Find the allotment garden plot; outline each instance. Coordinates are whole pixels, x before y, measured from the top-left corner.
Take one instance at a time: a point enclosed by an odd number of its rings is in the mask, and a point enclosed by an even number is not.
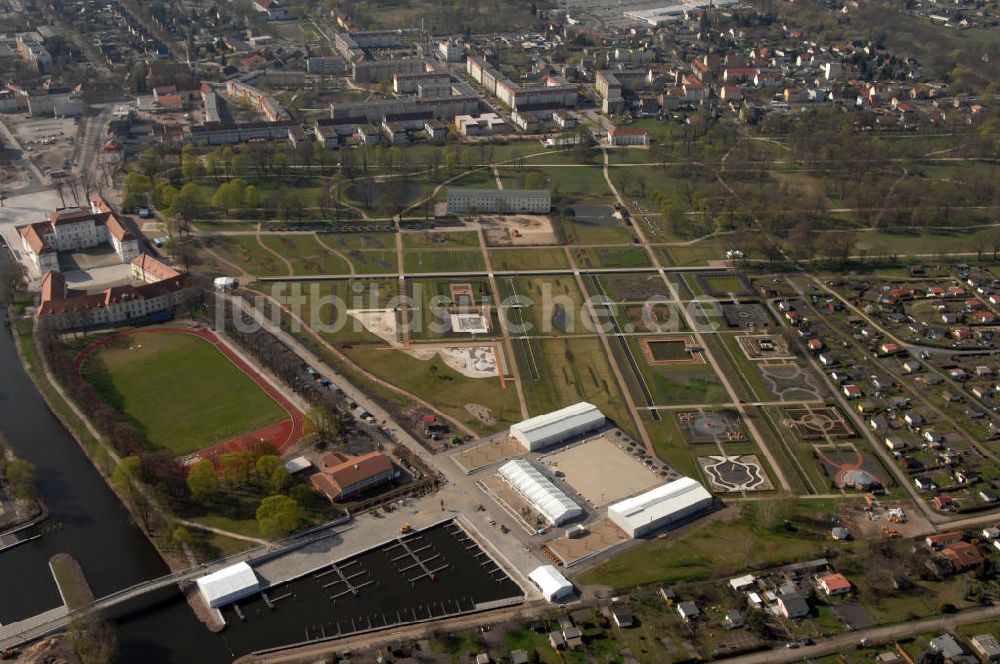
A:
[[[612,341],[612,348],[618,360],[629,388],[637,405],[648,407],[715,403],[728,401],[728,395],[714,371],[704,360],[703,353],[692,344],[693,337],[673,335],[642,337],[616,335]]]

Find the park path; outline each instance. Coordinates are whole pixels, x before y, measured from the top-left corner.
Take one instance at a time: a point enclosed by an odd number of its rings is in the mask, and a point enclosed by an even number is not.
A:
[[[346,262],[349,267],[349,272],[352,277],[356,275],[356,268],[352,260],[347,255],[336,249],[330,246],[324,241],[319,233],[312,233],[317,242],[324,248],[333,254],[339,257]]]
[[[271,305],[280,308],[282,312],[290,318],[294,324],[307,333],[318,343],[352,371],[356,372],[371,382],[403,396],[423,408],[438,415],[442,419],[450,423],[457,431],[477,439],[479,435],[462,422],[441,412],[428,402],[419,396],[371,373],[353,360],[311,328],[306,322],[283,304],[265,293],[260,296],[270,301]],[[236,296],[232,301],[251,316],[257,311],[253,305],[246,302]],[[298,349],[304,349],[303,345],[294,338],[286,339],[293,351],[301,353]],[[263,320],[264,328],[270,329],[270,325]]]
[[[267,540],[248,536],[184,519],[176,518],[176,522],[186,527],[221,535],[233,539],[249,542],[257,545],[266,546],[271,543]]]
[[[268,253],[276,257],[285,264],[287,271],[287,276],[294,276],[294,269],[290,261],[281,254],[264,243],[261,234],[261,223],[258,223],[256,227],[256,231],[255,235],[257,243]]]
[[[787,491],[791,491],[791,485],[782,468],[746,409],[728,376],[722,369],[707,344],[699,326],[693,319],[687,307],[678,306],[688,326],[706,358],[728,394],[730,401],[736,404],[736,409],[752,438],[769,463],[782,488]],[[650,244],[641,225],[637,223],[632,225],[653,266],[659,274],[670,295],[670,299],[679,305],[682,301],[679,291],[674,283],[670,281],[657,253]],[[622,209],[629,209],[625,201],[611,179],[609,172],[609,154],[606,148],[602,148],[603,160],[603,174],[606,182]],[[627,385],[623,384],[623,388],[627,390]]]
[[[521,373],[513,349],[513,344],[507,325],[507,321],[501,310],[500,304],[501,300],[499,286],[492,268],[491,258],[487,246],[484,232],[481,225],[478,230],[478,236],[480,249],[483,256],[490,287],[494,295],[495,305],[494,309],[502,335],[505,356],[502,368],[498,363],[498,369],[505,372],[509,370],[513,378],[514,387],[518,398],[522,419],[529,419],[529,412],[523,389]],[[501,375],[501,385],[507,385]]]

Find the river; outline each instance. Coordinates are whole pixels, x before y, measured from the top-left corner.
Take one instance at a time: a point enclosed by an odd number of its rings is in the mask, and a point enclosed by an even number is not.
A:
[[[37,486],[51,516],[40,526],[46,535],[0,554],[0,575],[3,590],[0,594],[0,623],[7,624],[58,606],[62,602],[48,566],[50,556],[64,551],[78,559],[97,598],[168,572],[168,568],[76,442],[49,409],[22,366],[10,333],[0,330],[0,428],[17,454],[37,466]],[[140,611],[119,622],[119,635],[123,662],[212,662],[232,660],[231,652],[220,637],[211,634],[198,622],[177,591],[173,589],[139,604]]]
[[[232,625],[220,634],[211,634],[198,620],[176,587],[169,587],[115,607],[109,617],[116,622],[121,662],[151,664],[174,662],[197,663],[229,662],[251,651],[338,633],[464,610],[476,604],[519,595],[521,590],[491,560],[472,555],[480,550],[440,526],[418,536],[425,559],[440,567],[425,576],[414,570],[420,562],[398,562],[397,550],[391,556],[380,546],[345,563],[364,570],[365,579],[355,581],[369,591],[352,595],[310,576],[268,590],[274,598],[284,597],[274,612],[260,597],[245,600],[246,623],[229,607],[225,612]],[[62,603],[47,561],[56,553],[67,552],[78,560],[97,598],[169,572],[168,568],[77,443],[51,411],[22,366],[10,333],[0,330],[0,428],[17,454],[36,465],[38,489],[51,514],[37,529],[45,535],[0,554],[0,623],[7,624],[56,607]]]

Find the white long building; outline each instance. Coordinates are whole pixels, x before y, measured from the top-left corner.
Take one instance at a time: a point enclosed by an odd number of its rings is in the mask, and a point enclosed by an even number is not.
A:
[[[524,460],[511,460],[498,468],[498,475],[503,479],[522,496],[553,526],[558,526],[583,514],[581,507],[530,463]]]
[[[551,192],[546,189],[537,190],[495,189],[456,189],[447,190],[447,211],[452,214],[470,212],[525,214],[548,214],[551,209]]]
[[[698,482],[690,478],[684,477],[655,488],[649,491],[608,506],[608,518],[632,538],[641,537],[710,507],[713,501],[712,495]]]
[[[538,587],[545,599],[551,602],[557,602],[572,595],[575,587],[553,565],[543,565],[529,573],[528,578]]]
[[[240,562],[197,579],[196,583],[201,594],[210,607],[217,608],[254,594],[260,590],[260,582],[252,568],[245,562]]]
[[[509,436],[519,441],[526,450],[533,451],[557,444],[575,436],[600,428],[606,423],[606,418],[597,407],[587,402],[581,402],[562,409],[528,419],[510,426]]]

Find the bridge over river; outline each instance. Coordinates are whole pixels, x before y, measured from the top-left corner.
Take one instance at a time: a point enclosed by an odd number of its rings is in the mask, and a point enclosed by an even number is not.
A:
[[[18,647],[66,628],[74,618],[92,611],[104,611],[121,604],[172,585],[181,585],[243,560],[252,565],[285,555],[301,547],[335,536],[340,532],[337,527],[345,524],[352,519],[348,516],[329,522],[306,532],[268,545],[255,548],[167,575],[145,581],[120,590],[95,600],[86,606],[70,611],[64,606],[54,608],[25,619],[0,626],[0,652]]]

